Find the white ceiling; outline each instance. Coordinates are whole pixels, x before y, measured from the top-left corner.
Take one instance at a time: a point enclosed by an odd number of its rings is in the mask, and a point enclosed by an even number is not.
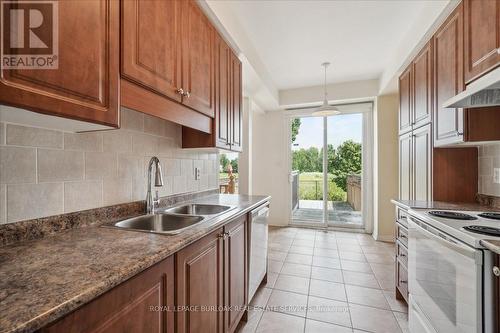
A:
[[[423,0],[399,1],[393,0],[363,1],[359,0],[309,1],[278,0],[256,1],[238,0],[240,1],[223,1],[223,5],[232,13],[243,29],[265,67],[279,90],[317,85],[323,83],[323,73],[320,64],[325,61],[331,61],[327,82],[332,83],[379,78],[392,59],[400,44],[413,26],[418,25],[417,21],[425,12],[433,7],[441,9],[448,0]]]

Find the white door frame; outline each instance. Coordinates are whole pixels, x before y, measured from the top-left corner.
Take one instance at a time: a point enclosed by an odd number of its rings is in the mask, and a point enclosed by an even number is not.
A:
[[[291,137],[291,123],[294,118],[307,117],[312,116],[313,109],[287,110],[284,114],[284,122],[287,147],[285,154],[287,163],[287,171],[289,178],[287,196],[289,220],[287,224],[296,227],[307,227],[326,228],[342,230],[350,230],[358,232],[373,233],[373,151],[374,147],[373,128],[373,107],[374,103],[371,101],[345,104],[353,111],[343,111],[343,113],[363,113],[363,128],[362,133],[363,137],[362,148],[362,212],[364,228],[351,228],[343,226],[333,225],[328,225],[327,212],[327,201],[324,199],[324,211],[322,223],[315,223],[307,221],[300,221],[300,223],[293,223],[293,217],[291,213],[292,207],[292,181],[291,174],[292,170]],[[326,117],[323,117],[324,121],[324,127],[323,139],[324,147],[327,147],[327,125],[325,127]],[[323,148],[323,170],[327,170],[327,159],[324,155],[326,155],[328,150]],[[359,111],[355,111],[357,105],[369,103],[369,108],[364,107]],[[323,189],[326,189],[327,178],[323,176]]]

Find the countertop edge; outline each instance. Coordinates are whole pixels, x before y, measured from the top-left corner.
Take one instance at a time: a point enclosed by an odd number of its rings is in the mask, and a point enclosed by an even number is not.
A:
[[[213,218],[221,218],[221,221],[214,224],[190,235],[177,247],[157,253],[147,258],[139,264],[128,269],[127,274],[115,274],[111,280],[105,280],[94,287],[86,290],[77,296],[66,301],[39,316],[33,318],[5,332],[18,333],[34,332],[60,319],[102,295],[117,286],[151,267],[193,243],[235,219],[245,214],[271,200],[271,196],[263,196],[263,198],[249,206],[242,209],[237,209]],[[198,199],[186,201],[187,202],[202,200],[211,196],[207,196]],[[116,230],[116,232],[133,232],[126,230]],[[165,237],[163,234],[157,236]],[[99,229],[99,226],[94,227]]]

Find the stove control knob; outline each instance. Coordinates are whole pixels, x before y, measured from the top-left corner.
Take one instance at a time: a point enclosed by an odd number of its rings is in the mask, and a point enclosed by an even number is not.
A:
[[[493,274],[498,277],[500,276],[500,268],[496,266],[494,266],[493,269]]]

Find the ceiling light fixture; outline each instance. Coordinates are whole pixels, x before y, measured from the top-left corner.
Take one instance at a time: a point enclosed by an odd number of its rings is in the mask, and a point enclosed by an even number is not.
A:
[[[313,117],[314,116],[329,116],[334,115],[342,113],[341,112],[338,108],[332,105],[329,105],[327,97],[327,89],[326,74],[327,68],[330,64],[329,62],[325,62],[320,65],[324,67],[324,100],[322,105],[312,112]]]

